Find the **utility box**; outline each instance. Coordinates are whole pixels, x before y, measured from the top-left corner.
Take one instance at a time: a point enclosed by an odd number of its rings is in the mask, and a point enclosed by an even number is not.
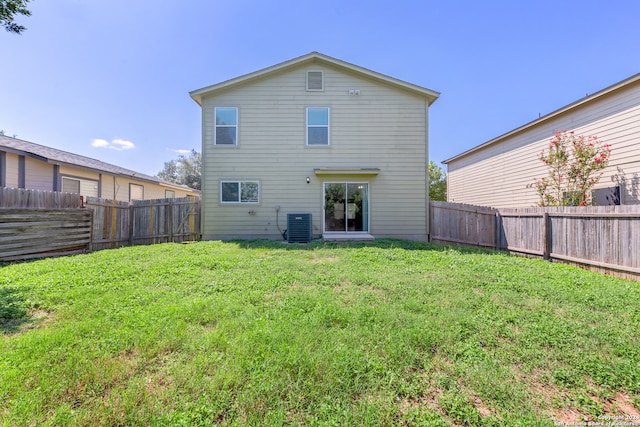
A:
[[[311,213],[289,213],[287,216],[287,239],[288,243],[307,243],[312,241],[312,217]]]

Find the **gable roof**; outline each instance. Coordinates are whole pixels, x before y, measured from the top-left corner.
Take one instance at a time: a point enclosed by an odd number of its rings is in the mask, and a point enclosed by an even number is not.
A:
[[[236,86],[267,76],[299,66],[309,64],[328,64],[343,70],[354,72],[393,86],[407,90],[426,97],[430,106],[439,97],[440,93],[420,86],[397,79],[332,57],[316,52],[310,53],[245,75],[244,75],[196,90],[190,92],[190,96],[199,104],[202,105],[202,97],[219,90]]]
[[[463,152],[441,162],[447,164],[453,161],[457,160],[474,152],[498,143],[516,134],[527,130],[568,112],[592,103],[606,96],[640,82],[640,73],[639,73],[603,89],[593,94],[589,95],[537,119],[488,141]]]
[[[168,182],[161,179],[91,158],[22,140],[0,135],[0,151],[3,151],[32,158],[55,165],[65,165],[98,172],[105,172],[114,175],[126,177],[166,186],[197,191],[185,186]]]

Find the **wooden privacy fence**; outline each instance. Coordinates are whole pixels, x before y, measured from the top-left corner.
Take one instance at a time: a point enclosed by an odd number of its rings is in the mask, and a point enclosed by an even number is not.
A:
[[[171,242],[193,241],[200,239],[200,199],[178,198],[147,200],[140,200],[130,203],[94,198],[89,197],[86,202],[86,207],[94,211],[93,220],[93,235],[92,244],[94,250],[131,245],[141,245]]]
[[[461,244],[479,246],[539,257],[553,261],[560,261],[584,265],[596,270],[616,272],[620,275],[636,278],[640,278],[640,205],[582,207],[494,209],[485,207],[441,202],[430,202],[430,238],[433,242]]]
[[[57,255],[55,256],[81,253],[90,248],[91,236],[91,211],[84,209],[39,209],[17,208],[0,208],[0,260],[6,261],[27,259]]]
[[[131,203],[89,197],[84,205],[81,196],[74,194],[18,189],[0,188],[0,261],[19,260],[84,252],[130,245],[141,245],[168,242],[194,241],[200,239],[200,200],[189,198],[142,200]]]
[[[0,208],[52,208],[56,209],[75,208],[79,208],[83,207],[82,196],[76,194],[46,191],[0,187]]]

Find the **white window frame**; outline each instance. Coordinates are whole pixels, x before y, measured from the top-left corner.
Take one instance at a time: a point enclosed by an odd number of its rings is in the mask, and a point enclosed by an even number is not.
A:
[[[371,233],[371,183],[367,181],[323,181],[322,186],[322,225],[323,233],[335,233],[355,235],[356,234],[367,234]],[[367,186],[367,222],[366,220],[367,231],[349,231],[345,229],[344,231],[326,231],[326,187],[331,184],[338,184],[347,186],[351,184],[361,185],[362,184]],[[346,192],[344,196],[349,196]]]
[[[219,190],[220,194],[219,199],[221,204],[228,205],[242,205],[249,204],[256,205],[260,203],[261,192],[261,188],[260,181],[256,180],[221,180]],[[230,184],[234,183],[238,185],[238,200],[234,201],[227,201],[223,200],[223,189],[222,191],[223,184]],[[242,201],[242,185],[245,184],[257,184],[257,201]]]
[[[77,181],[78,191],[77,193],[71,193],[74,194],[81,194],[82,186],[81,179],[64,176],[62,177],[61,186],[62,192],[66,192],[64,189],[65,185],[64,184],[65,180],[72,181]]]
[[[327,147],[331,145],[331,138],[330,134],[331,124],[331,108],[322,106],[315,106],[313,107],[306,107],[305,112],[305,122],[306,146],[315,147]],[[309,144],[309,127],[318,128],[322,128],[326,127],[327,131],[327,144]],[[327,109],[327,125],[309,125],[309,109]]]
[[[237,107],[225,107],[221,106],[214,108],[214,135],[213,133],[214,146],[225,147],[235,147],[239,145],[239,141],[238,138],[239,134],[238,130],[239,126],[239,112]],[[235,128],[235,144],[217,144],[217,128]],[[217,125],[217,113],[219,109],[231,109],[235,110],[235,117],[236,121],[235,125]]]
[[[306,75],[306,91],[313,92],[319,92],[324,91],[324,72],[321,70],[307,70]],[[309,77],[310,73],[320,73],[321,77],[321,88],[309,88]]]
[[[144,200],[144,185],[132,183],[129,183],[129,202],[133,201],[134,200]],[[132,188],[135,187],[140,187],[142,192],[142,196],[140,199],[136,198],[137,199],[132,199]]]
[[[165,189],[165,198],[175,198],[175,191],[173,190],[169,190]]]

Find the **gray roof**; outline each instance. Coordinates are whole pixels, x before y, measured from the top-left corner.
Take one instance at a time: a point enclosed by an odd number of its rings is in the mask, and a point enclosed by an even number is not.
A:
[[[66,165],[88,170],[133,178],[144,181],[192,190],[188,187],[173,183],[168,182],[161,179],[95,159],[60,150],[26,141],[2,135],[0,135],[0,151],[4,151],[16,154],[31,157],[55,165]]]

